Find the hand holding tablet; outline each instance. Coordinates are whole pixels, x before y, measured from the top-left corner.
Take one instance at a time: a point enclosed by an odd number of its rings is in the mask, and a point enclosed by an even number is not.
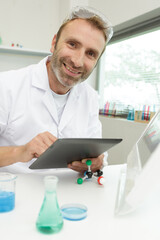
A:
[[[89,158],[93,158],[97,157],[109,149],[122,141],[122,139],[108,139],[94,138],[90,139],[86,138],[66,138],[62,139],[59,139],[46,150],[30,167],[30,169],[38,169],[59,168],[67,168],[68,164],[74,161],[81,161],[82,159]]]

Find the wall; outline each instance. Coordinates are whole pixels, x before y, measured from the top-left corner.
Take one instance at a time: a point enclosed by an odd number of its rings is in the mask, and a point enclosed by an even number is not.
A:
[[[48,55],[48,53],[42,52],[43,53],[37,52],[30,52],[22,50],[22,51],[18,49],[19,50],[11,49],[4,49],[0,47],[0,72],[5,71],[22,68],[29,65],[34,64],[38,62],[46,56]]]
[[[100,1],[94,0],[89,0],[89,5],[101,11],[102,12],[109,18],[113,25],[114,26],[134,18],[151,11],[155,9],[160,7],[160,0],[123,0],[119,1],[115,0],[98,0]]]
[[[6,46],[11,46],[12,43],[17,44],[17,43],[24,46],[22,47],[40,50],[44,50],[49,51],[51,42],[53,35],[57,31],[59,24],[59,1],[55,0],[26,0],[28,1],[22,0],[0,0],[0,34],[2,38],[2,44]]]

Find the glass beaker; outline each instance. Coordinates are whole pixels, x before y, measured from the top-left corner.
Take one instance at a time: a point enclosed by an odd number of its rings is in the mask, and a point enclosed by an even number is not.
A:
[[[17,177],[13,174],[5,172],[0,172],[0,212],[7,212],[13,210],[15,206],[15,181]]]
[[[57,194],[56,189],[58,181],[58,178],[55,176],[46,176],[45,178],[44,176],[45,194],[44,199],[40,210],[38,218],[36,222],[36,226],[39,231],[43,233],[49,234],[59,232],[61,229],[63,225],[63,218],[59,206],[57,198]]]

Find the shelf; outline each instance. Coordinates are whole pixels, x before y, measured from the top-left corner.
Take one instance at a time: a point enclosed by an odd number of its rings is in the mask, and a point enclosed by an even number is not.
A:
[[[8,47],[1,45],[0,46],[0,53],[18,54],[25,55],[40,56],[46,56],[51,54],[50,52],[38,50],[29,49],[16,47]]]

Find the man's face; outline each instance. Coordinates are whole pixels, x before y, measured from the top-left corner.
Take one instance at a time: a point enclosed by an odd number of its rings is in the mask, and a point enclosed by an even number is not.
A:
[[[60,84],[69,89],[78,83],[83,81],[88,78],[88,77],[94,68],[103,50],[105,45],[105,41],[103,33],[85,20],[79,19],[70,22],[66,25],[62,31],[55,50],[54,49],[53,55],[51,59],[51,68],[55,76]]]

